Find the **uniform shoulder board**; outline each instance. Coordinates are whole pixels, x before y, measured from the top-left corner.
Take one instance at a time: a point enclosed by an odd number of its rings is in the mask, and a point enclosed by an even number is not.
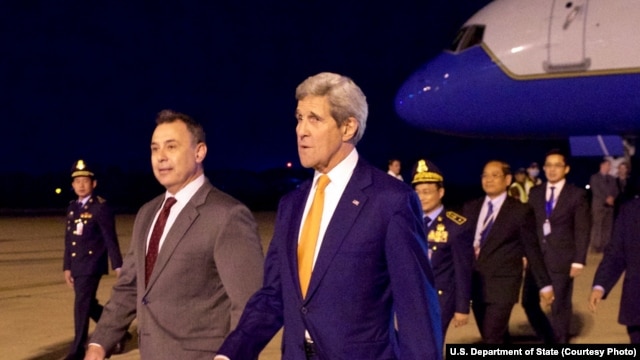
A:
[[[100,196],[98,196],[96,197],[98,202],[101,204],[106,202],[106,199],[105,199]]]
[[[453,211],[447,211],[446,214],[447,217],[454,222],[459,225],[460,225],[464,224],[467,220],[465,217]]]

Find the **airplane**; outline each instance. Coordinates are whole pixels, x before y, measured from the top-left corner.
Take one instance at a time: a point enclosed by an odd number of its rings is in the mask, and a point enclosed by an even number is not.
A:
[[[518,139],[557,139],[570,137],[572,151],[582,155],[604,154],[618,156],[634,152],[634,138],[640,131],[640,30],[636,27],[640,14],[640,0],[494,0],[472,16],[461,28],[451,47],[415,71],[399,90],[395,100],[396,112],[403,120],[416,127],[433,132],[470,137]]]

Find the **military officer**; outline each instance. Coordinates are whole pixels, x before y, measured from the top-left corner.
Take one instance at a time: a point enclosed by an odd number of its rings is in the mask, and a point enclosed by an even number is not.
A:
[[[425,230],[429,247],[428,251],[435,279],[435,283],[439,296],[442,319],[443,338],[452,319],[455,327],[467,324],[469,315],[470,303],[472,266],[474,261],[473,236],[471,227],[467,223],[466,218],[456,212],[445,209],[442,202],[445,191],[443,183],[443,175],[433,163],[427,160],[421,159],[414,167],[412,184],[421,202],[424,214]]]
[[[93,173],[83,160],[78,160],[73,166],[71,174],[73,189],[78,198],[70,203],[67,212],[64,259],[63,267],[65,282],[75,291],[74,311],[75,337],[69,353],[66,360],[84,359],[90,318],[97,322],[102,312],[102,307],[96,298],[96,294],[101,277],[108,273],[108,258],[110,258],[112,267],[118,276],[123,262],[115,229],[115,220],[114,215],[104,199],[92,194],[97,184]]]

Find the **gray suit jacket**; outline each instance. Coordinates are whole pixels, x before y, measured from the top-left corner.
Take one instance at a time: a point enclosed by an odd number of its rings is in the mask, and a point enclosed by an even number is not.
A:
[[[225,337],[236,325],[248,299],[261,286],[263,270],[263,255],[255,221],[250,211],[241,203],[215,188],[207,181],[196,193],[180,213],[169,231],[160,251],[147,287],[144,286],[146,242],[153,220],[163,201],[164,195],[157,197],[141,207],[135,220],[130,249],[125,259],[121,275],[113,289],[111,298],[107,304],[90,342],[99,344],[108,350],[117,343],[136,316],[138,321],[139,346],[142,359],[212,359]]]

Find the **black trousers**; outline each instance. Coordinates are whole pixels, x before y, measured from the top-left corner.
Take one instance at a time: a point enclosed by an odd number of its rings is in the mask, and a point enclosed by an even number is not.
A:
[[[546,343],[568,343],[570,335],[570,325],[572,314],[572,306],[573,280],[568,274],[550,273],[555,299],[551,306],[550,318],[544,313],[540,306],[539,290],[530,271],[527,270],[524,282],[522,304],[529,321],[539,337]]]
[[[640,326],[627,326],[627,331],[629,335],[631,344],[640,344]]]
[[[482,303],[484,302],[473,300],[472,307],[478,328],[482,337],[483,342],[487,344],[499,344],[509,342],[508,326],[511,313],[514,303]]]
[[[74,278],[74,290],[75,294],[74,309],[75,337],[67,359],[83,359],[85,354],[85,348],[88,336],[89,321],[92,319],[97,322],[102,314],[103,308],[96,298],[96,293],[100,282],[101,276],[80,276]]]

